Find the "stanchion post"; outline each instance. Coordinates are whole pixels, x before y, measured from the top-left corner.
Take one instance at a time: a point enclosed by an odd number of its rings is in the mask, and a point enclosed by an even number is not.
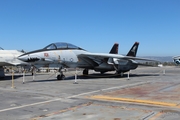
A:
[[[23,85],[25,82],[25,70],[23,70]]]
[[[34,69],[33,71],[33,82],[35,80]]]
[[[12,68],[12,87],[10,87],[14,89],[15,88],[14,85],[14,70]]]
[[[75,79],[74,84],[78,84],[77,79],[77,68],[75,74]]]
[[[128,71],[128,80],[130,80],[129,73],[130,75],[130,71]]]
[[[165,75],[165,69],[163,69],[163,75]]]
[[[34,66],[32,70],[33,82],[35,79],[35,67]]]

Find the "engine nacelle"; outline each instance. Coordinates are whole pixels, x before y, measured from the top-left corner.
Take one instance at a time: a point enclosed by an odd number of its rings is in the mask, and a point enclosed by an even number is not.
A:
[[[138,66],[139,65],[133,62],[135,61],[129,60],[127,62],[127,59],[125,63],[125,61],[119,61],[118,68],[118,72],[126,72],[130,70],[136,69]]]
[[[98,66],[94,67],[94,70],[97,71],[109,71],[114,69],[114,67],[113,66],[106,63],[103,63]]]

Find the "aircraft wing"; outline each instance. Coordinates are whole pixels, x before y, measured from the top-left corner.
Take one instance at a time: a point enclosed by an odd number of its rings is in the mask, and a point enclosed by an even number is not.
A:
[[[30,65],[28,63],[24,62],[18,63],[20,62],[10,62],[0,61],[0,66],[15,66],[26,65]]]
[[[87,57],[91,59],[96,59],[97,61],[97,59],[101,60],[109,58],[114,58],[127,60],[131,59],[129,60],[136,60],[151,61],[158,62],[160,61],[145,58],[133,57],[129,56],[125,56],[116,54],[112,54],[100,53],[84,53],[77,56],[81,58],[82,58],[86,57],[87,59]]]

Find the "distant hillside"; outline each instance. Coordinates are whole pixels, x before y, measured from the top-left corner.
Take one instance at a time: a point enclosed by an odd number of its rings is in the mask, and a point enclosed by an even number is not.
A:
[[[160,56],[162,57],[154,56],[140,56],[143,58],[147,58],[160,61],[161,62],[173,62],[173,58],[172,57],[174,56]]]

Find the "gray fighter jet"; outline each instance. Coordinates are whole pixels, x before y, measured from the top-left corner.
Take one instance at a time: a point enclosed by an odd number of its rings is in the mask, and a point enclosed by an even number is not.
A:
[[[173,56],[173,60],[175,64],[176,65],[180,65],[180,56],[175,56],[174,58]]]
[[[54,43],[50,44],[44,48],[39,50],[32,51],[19,56],[18,59],[22,60],[22,61],[30,63],[35,66],[47,66],[49,65],[59,67],[60,72],[62,68],[83,68],[83,74],[86,75],[88,74],[88,70],[91,69],[99,72],[103,74],[104,73],[108,71],[116,71],[116,73],[121,73],[121,74],[130,70],[135,69],[137,68],[139,64],[136,60],[154,61],[154,60],[143,58],[137,58],[136,55],[138,48],[139,43],[137,42],[134,44],[126,56],[121,55],[117,54],[118,49],[118,44],[115,44],[111,50],[110,53],[92,53],[72,44],[63,42],[57,42],[59,43]],[[58,80],[64,79],[65,77],[61,71],[60,73],[57,77]]]
[[[19,56],[23,54],[25,54],[21,52],[16,50],[5,50],[1,48],[0,49],[0,77],[4,77],[5,76],[4,71],[3,65],[4,66],[27,66],[30,64],[28,63],[27,63],[16,58]]]

